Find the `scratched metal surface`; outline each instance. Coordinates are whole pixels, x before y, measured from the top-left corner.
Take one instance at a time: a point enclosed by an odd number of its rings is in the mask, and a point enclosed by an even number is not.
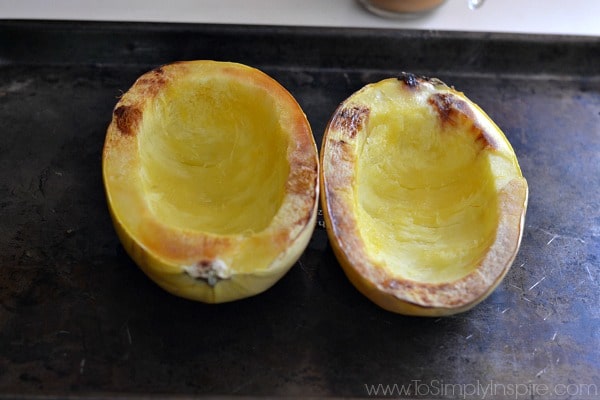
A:
[[[450,398],[468,394],[477,385],[498,384],[495,398],[512,398],[509,385],[548,385],[549,390],[575,384],[600,385],[600,39],[436,32],[345,30],[297,28],[5,21],[0,24],[0,397],[75,396],[193,396],[201,394],[263,396],[370,396],[368,385],[405,385],[407,392],[398,396]],[[172,297],[150,282],[124,253],[110,223],[101,183],[100,159],[105,129],[117,98],[144,71],[170,61],[197,58],[225,59],[255,65],[275,77],[297,97],[309,118],[318,144],[327,121],[337,104],[365,83],[406,71],[437,76],[477,101],[508,135],[530,186],[530,202],[521,251],[505,280],[487,300],[468,313],[446,318],[426,319],[398,316],[376,308],[348,283],[332,253],[322,229],[317,229],[305,253],[289,273],[270,291],[247,300],[212,307]],[[544,397],[530,391],[528,398]]]

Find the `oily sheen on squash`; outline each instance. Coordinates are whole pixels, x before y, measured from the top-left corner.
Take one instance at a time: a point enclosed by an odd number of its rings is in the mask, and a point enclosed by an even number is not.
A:
[[[157,68],[141,76],[116,104],[106,136],[103,154],[103,177],[108,204],[116,231],[126,251],[140,268],[161,287],[177,296],[209,303],[226,302],[254,295],[266,290],[285,274],[297,260],[307,245],[315,226],[318,200],[318,154],[309,124],[301,108],[289,92],[273,79],[257,69],[236,63],[200,60],[174,63]]]
[[[335,253],[348,278],[360,292],[384,309],[408,315],[432,316],[447,315],[468,310],[492,292],[508,271],[518,251],[522,235],[528,196],[527,182],[523,177],[514,151],[503,133],[481,109],[464,95],[438,80],[405,74],[367,85],[344,101],[334,113],[325,131],[321,152],[321,194],[327,231]]]

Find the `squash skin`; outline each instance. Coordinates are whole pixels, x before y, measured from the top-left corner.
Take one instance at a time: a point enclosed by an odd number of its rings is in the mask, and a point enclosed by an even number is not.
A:
[[[120,99],[114,109],[112,119],[107,131],[102,157],[103,179],[110,214],[117,234],[127,253],[146,275],[166,291],[178,296],[207,303],[229,302],[258,294],[270,288],[293,266],[308,244],[315,226],[319,194],[318,178],[319,170],[317,150],[309,123],[300,106],[288,91],[272,78],[257,69],[241,64],[206,60],[173,63],[159,67],[140,76],[133,85]],[[140,145],[157,98],[173,84],[187,79],[193,82],[214,79],[251,88],[273,100],[277,107],[277,120],[286,132],[288,142],[285,156],[289,166],[289,173],[286,179],[282,203],[267,228],[251,234],[221,234],[174,226],[167,221],[158,220],[148,206],[140,173],[141,168]]]
[[[512,147],[502,132],[483,110],[461,93],[437,80],[404,73],[399,79],[391,78],[365,86],[342,102],[333,114],[326,128],[321,149],[321,202],[327,231],[334,253],[350,282],[364,295],[379,306],[389,311],[406,315],[421,316],[444,316],[467,311],[486,298],[500,283],[508,271],[518,251],[521,242],[528,199],[528,185],[522,175]],[[442,123],[470,124],[476,133],[474,140],[482,143],[484,150],[513,160],[514,167],[497,191],[498,221],[494,238],[485,255],[471,273],[459,279],[446,282],[421,282],[393,275],[380,266],[368,251],[359,226],[356,208],[356,191],[358,155],[357,143],[361,136],[366,134],[372,109],[370,104],[360,101],[368,97],[364,93],[378,90],[386,86],[392,92],[396,90],[404,96],[431,108]]]

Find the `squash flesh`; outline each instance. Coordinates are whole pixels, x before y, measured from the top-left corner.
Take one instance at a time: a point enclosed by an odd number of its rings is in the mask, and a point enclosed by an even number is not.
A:
[[[420,282],[436,283],[454,281],[463,277],[475,270],[493,241],[498,220],[497,193],[495,189],[495,179],[490,168],[489,154],[464,125],[444,126],[432,108],[397,94],[387,96],[386,87],[377,92],[367,92],[353,100],[370,105],[370,113],[367,125],[358,139],[355,197],[357,223],[367,250],[375,263],[386,269],[390,276]]]
[[[215,234],[239,234],[248,236],[266,228],[277,212],[283,200],[289,168],[286,158],[287,140],[278,121],[275,101],[259,88],[245,86],[231,80],[214,78],[206,81],[182,80],[173,83],[156,99],[153,112],[148,114],[142,134],[139,138],[142,182],[149,208],[156,218],[181,229],[197,230]]]

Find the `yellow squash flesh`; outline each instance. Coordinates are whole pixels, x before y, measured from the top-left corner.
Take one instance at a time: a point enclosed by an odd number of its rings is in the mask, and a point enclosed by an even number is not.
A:
[[[178,296],[210,303],[226,302],[254,295],[266,290],[285,274],[297,260],[307,245],[315,226],[318,197],[318,154],[309,123],[295,99],[275,80],[258,70],[241,64],[211,61],[189,61],[166,65],[142,75],[117,103],[107,132],[103,154],[103,175],[108,204],[116,231],[125,249],[140,268],[161,287]]]
[[[509,270],[520,245],[527,202],[528,188],[511,145],[501,131],[481,109],[461,93],[436,80],[405,74],[397,79],[388,79],[366,86],[346,99],[334,113],[326,129],[321,150],[321,194],[327,230],[335,253],[347,276],[360,292],[385,309],[403,314],[429,316],[447,315],[467,310],[489,295]]]

